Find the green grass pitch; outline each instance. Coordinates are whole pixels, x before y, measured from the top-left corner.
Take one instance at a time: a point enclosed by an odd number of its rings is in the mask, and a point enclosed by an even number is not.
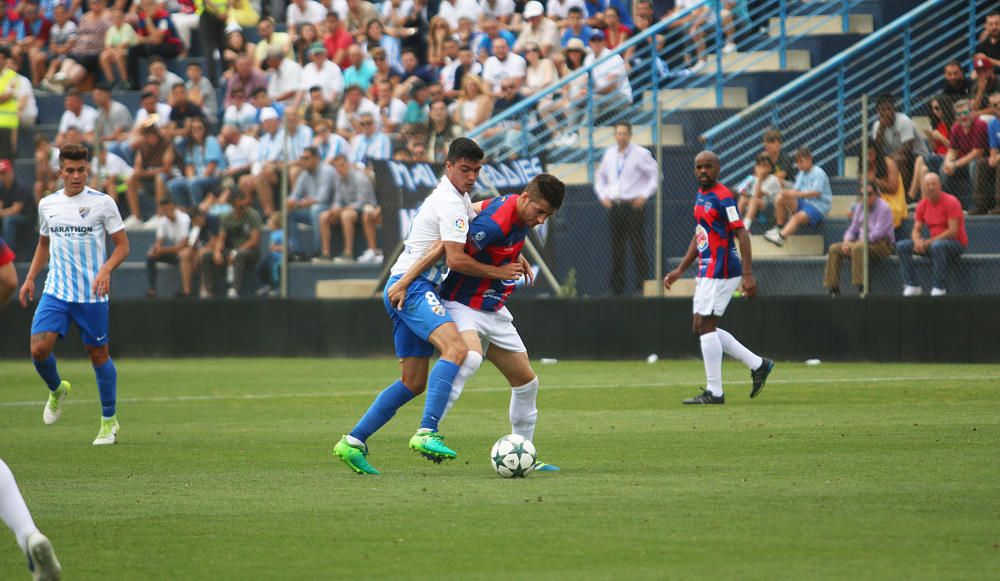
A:
[[[68,579],[317,579],[412,578],[439,579],[539,578],[568,579],[996,579],[1000,559],[1000,366],[848,364],[806,365],[781,361],[759,399],[748,400],[749,374],[739,364],[726,362],[727,405],[690,408],[679,404],[704,382],[701,361],[571,362],[537,366],[541,381],[537,445],[543,459],[563,467],[563,472],[503,480],[492,473],[487,454],[495,439],[509,432],[507,387],[493,367],[486,363],[442,428],[459,459],[434,466],[406,448],[417,426],[424,399],[415,400],[371,440],[371,461],[383,475],[358,477],[330,455],[333,445],[398,371],[393,360],[242,359],[236,360],[123,360],[119,361],[121,443],[95,449],[99,407],[93,373],[84,361],[61,361],[61,372],[75,387],[60,423],[44,427],[41,418],[45,389],[27,360],[0,363],[0,455],[12,468],[40,527],[53,541]],[[29,578],[11,534],[0,528],[0,579]]]

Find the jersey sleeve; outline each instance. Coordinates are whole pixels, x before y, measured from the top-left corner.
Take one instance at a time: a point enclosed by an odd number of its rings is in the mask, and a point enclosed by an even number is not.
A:
[[[503,239],[503,233],[499,225],[492,219],[491,215],[481,215],[472,220],[468,235],[468,243],[477,250],[482,250],[488,246],[492,245]]]
[[[440,238],[443,242],[455,242],[465,245],[469,231],[469,219],[464,205],[456,198],[455,202],[450,202],[446,204],[442,204],[438,209],[439,230]]]
[[[117,205],[110,196],[105,195],[103,199],[104,201],[103,219],[106,232],[110,235],[119,232],[125,228],[119,211]]]
[[[720,213],[724,214],[730,230],[734,230],[745,227],[739,213],[736,201],[733,196],[727,196],[718,199],[718,204],[720,209]]]
[[[39,225],[39,234],[42,236],[49,236],[49,228],[48,219],[46,213],[40,205],[38,209]]]

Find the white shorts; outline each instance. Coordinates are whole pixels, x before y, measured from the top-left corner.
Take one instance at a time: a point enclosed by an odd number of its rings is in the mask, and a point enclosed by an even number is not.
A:
[[[483,341],[484,353],[490,343],[509,352],[527,352],[523,342],[513,324],[513,317],[505,306],[496,312],[481,311],[455,301],[441,300],[448,314],[454,321],[460,332],[472,330],[477,331]]]
[[[734,293],[740,286],[743,277],[737,277],[725,279],[719,279],[699,277],[696,282],[693,304],[693,313],[703,316],[722,316]]]

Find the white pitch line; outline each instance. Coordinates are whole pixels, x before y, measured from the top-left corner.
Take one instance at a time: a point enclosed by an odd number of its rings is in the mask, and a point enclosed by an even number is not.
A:
[[[299,398],[336,398],[362,396],[369,396],[375,393],[373,389],[364,391],[345,391],[302,393],[239,394],[172,396],[125,398],[119,399],[117,403],[153,403],[257,400]],[[779,379],[769,380],[768,384],[813,384],[878,383],[912,381],[998,381],[998,376],[900,376],[896,377],[835,378],[799,379]],[[587,384],[559,385],[541,384],[545,390],[573,389],[618,389],[668,387],[688,387],[698,381],[671,381],[623,384]],[[0,402],[0,407],[22,407],[39,405],[45,402],[40,400]],[[509,391],[510,387],[482,387],[478,388],[466,388],[465,392],[482,393]],[[63,404],[93,404],[90,400],[70,399]]]

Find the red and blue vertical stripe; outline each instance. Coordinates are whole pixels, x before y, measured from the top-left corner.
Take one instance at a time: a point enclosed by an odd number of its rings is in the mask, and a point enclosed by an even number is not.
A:
[[[694,212],[694,217],[697,224],[695,233],[699,254],[699,264],[698,277],[713,278],[734,278],[742,275],[742,266],[735,247],[734,232],[744,226],[738,213],[736,199],[728,188],[720,183],[706,191],[698,190]]]

